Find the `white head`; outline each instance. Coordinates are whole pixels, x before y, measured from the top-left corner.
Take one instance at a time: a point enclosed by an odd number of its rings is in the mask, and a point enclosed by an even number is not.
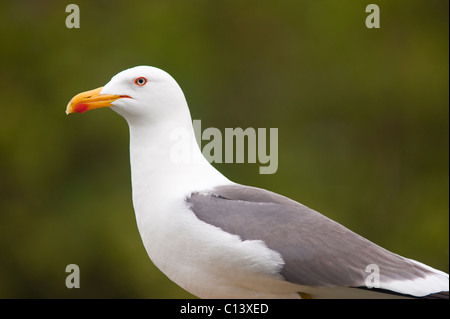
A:
[[[114,76],[105,86],[97,89],[81,93],[75,96],[69,103],[66,110],[66,114],[75,113],[82,113],[89,110],[104,107],[110,107],[125,118],[130,125],[142,122],[148,123],[153,122],[186,120],[186,113],[188,113],[187,119],[190,121],[190,115],[184,95],[181,89],[177,83],[169,74],[162,70],[154,67],[146,66],[138,66],[123,71]]]

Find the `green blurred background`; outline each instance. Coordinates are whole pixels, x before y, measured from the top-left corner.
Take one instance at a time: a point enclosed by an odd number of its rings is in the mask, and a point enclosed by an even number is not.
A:
[[[0,5],[1,20],[0,87],[0,298],[177,298],[192,297],[165,277],[149,260],[139,236],[132,207],[128,145],[128,128],[125,121],[113,111],[105,109],[68,117],[64,113],[67,102],[77,93],[106,84],[113,75],[126,68],[142,64],[160,67],[174,76],[186,94],[193,118],[202,120],[202,127],[230,127],[279,128],[279,167],[275,175],[259,175],[258,164],[214,164],[229,178],[240,183],[262,187],[286,195],[315,209],[390,250],[448,272],[449,250],[449,129],[448,0],[374,1],[237,1],[76,1],[81,10],[81,29],[69,29],[65,27],[67,1],[42,1],[2,1]],[[370,3],[379,4],[381,12],[381,29],[367,29],[365,7]],[[72,263],[79,265],[81,272],[81,289],[67,289],[65,267]]]

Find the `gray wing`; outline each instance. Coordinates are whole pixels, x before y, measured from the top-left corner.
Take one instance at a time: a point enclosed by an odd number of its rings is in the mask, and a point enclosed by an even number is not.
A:
[[[244,240],[262,240],[270,248],[280,253],[285,263],[280,273],[287,281],[302,285],[318,287],[331,286],[364,287],[367,276],[366,267],[371,264],[376,264],[380,270],[380,281],[405,280],[424,276],[429,270],[400,256],[390,252],[364,238],[317,212],[295,201],[267,190],[237,184],[217,187],[207,193],[203,192],[193,193],[186,200],[194,213],[200,220],[218,227],[228,232],[239,236]]]

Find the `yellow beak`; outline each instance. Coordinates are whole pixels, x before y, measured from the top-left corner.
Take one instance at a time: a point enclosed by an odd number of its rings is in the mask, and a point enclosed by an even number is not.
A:
[[[104,88],[102,87],[89,91],[81,93],[72,98],[68,104],[66,110],[66,114],[75,113],[82,113],[86,111],[103,107],[109,107],[113,105],[111,103],[120,98],[131,97],[124,95],[104,95],[99,92]]]

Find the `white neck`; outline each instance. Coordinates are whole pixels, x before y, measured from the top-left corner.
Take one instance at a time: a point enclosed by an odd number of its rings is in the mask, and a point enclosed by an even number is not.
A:
[[[149,207],[145,203],[149,201],[163,202],[183,198],[193,191],[201,191],[218,185],[232,183],[206,161],[195,141],[195,136],[190,117],[171,122],[164,121],[148,123],[129,123],[130,131],[130,154],[133,194],[133,201],[138,218],[142,207]],[[174,147],[190,149],[193,160],[181,163],[173,158]],[[174,131],[187,133],[184,138],[174,140]]]

